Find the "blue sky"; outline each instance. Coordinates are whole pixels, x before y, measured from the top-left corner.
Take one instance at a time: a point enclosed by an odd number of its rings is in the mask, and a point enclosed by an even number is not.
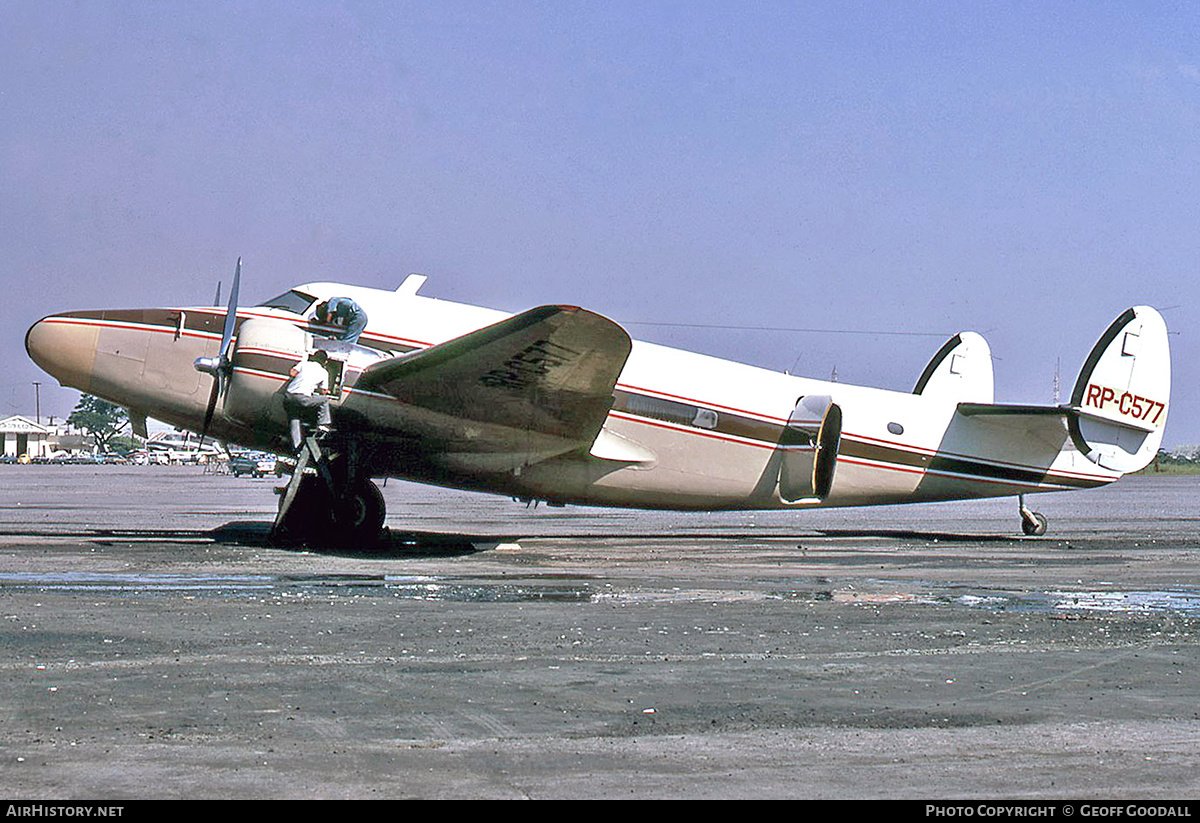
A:
[[[1174,386],[1167,444],[1200,443],[1196,325],[1200,231],[1200,6],[1185,3],[727,2],[88,2],[6,0],[0,6],[0,315],[9,333],[0,340],[0,414],[33,411],[33,380],[42,381],[42,414],[67,414],[78,395],[58,388],[24,356],[23,331],[44,314],[68,309],[207,303],[242,255],[244,301],[262,300],[296,283],[324,279],[391,288],[413,270],[430,276],[424,294],[515,311],[551,301],[584,305],[628,324],[633,336],[797,373],[907,391],[944,337],[964,328],[983,332],[994,350],[998,400],[1049,403],[1057,362],[1065,395],[1095,338],[1129,304],[1162,308],[1173,335]],[[838,333],[784,332],[725,327],[828,329]]]

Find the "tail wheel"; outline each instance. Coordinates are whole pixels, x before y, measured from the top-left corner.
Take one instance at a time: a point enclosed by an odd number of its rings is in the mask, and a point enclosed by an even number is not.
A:
[[[1041,536],[1045,534],[1047,530],[1048,524],[1047,518],[1040,512],[1031,512],[1031,517],[1023,517],[1022,522],[1022,529],[1024,534],[1028,536]]]
[[[1048,522],[1046,517],[1039,512],[1034,511],[1025,506],[1024,495],[1018,495],[1018,508],[1022,523],[1022,530],[1025,535],[1030,536],[1041,536],[1046,533]]]

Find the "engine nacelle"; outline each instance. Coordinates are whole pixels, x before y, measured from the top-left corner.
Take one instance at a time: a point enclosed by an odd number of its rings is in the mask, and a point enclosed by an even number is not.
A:
[[[254,318],[241,322],[232,354],[232,371],[222,410],[225,416],[261,432],[286,427],[287,419],[282,403],[282,388],[287,383],[289,370],[306,357],[312,345],[312,335],[287,320],[268,318]]]

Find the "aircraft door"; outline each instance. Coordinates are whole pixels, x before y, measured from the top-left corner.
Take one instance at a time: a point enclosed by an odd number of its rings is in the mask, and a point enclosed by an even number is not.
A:
[[[161,334],[147,335],[147,344],[142,375],[145,386],[159,395],[165,394],[174,397],[175,401],[185,403],[199,392],[202,374],[192,366],[197,354],[195,339],[184,336],[182,332],[186,329],[187,313],[181,310],[173,314],[170,319],[175,328],[174,335]]]
[[[788,503],[811,502],[823,500],[831,492],[840,442],[842,419],[841,408],[828,396],[807,396],[799,399],[785,428],[779,444],[781,454],[778,485],[781,499]]]
[[[118,396],[137,389],[141,382],[149,335],[143,332],[131,331],[117,327],[101,326],[95,340],[95,355],[92,361],[87,389],[92,392],[104,395]]]

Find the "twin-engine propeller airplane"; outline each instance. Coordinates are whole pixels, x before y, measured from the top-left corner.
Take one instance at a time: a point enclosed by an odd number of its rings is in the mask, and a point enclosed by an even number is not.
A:
[[[73,311],[44,318],[29,329],[25,343],[31,358],[63,384],[125,406],[140,433],[147,417],[248,447],[293,454],[282,396],[291,369],[317,348],[328,352],[333,430],[311,452],[320,471],[298,471],[280,506],[277,528],[313,540],[371,541],[383,526],[384,502],[372,478],[393,477],[555,503],[691,510],[786,509],[904,503],[1017,495],[1025,534],[1044,534],[1047,520],[1024,506],[1024,494],[1098,487],[1147,465],[1157,454],[1168,413],[1170,366],[1166,325],[1157,311],[1143,305],[1126,310],[1110,325],[1085,361],[1068,404],[1053,406],[995,404],[990,348],[978,333],[960,332],[936,353],[909,393],[812,380],[632,340],[619,324],[576,306],[542,306],[514,315],[420,296],[425,277],[411,274],[394,292],[326,283],[302,285],[253,308],[237,308],[240,259],[228,307]],[[370,324],[354,346],[329,338],[334,330],[315,319],[317,305],[336,296],[353,298],[365,311]]]

